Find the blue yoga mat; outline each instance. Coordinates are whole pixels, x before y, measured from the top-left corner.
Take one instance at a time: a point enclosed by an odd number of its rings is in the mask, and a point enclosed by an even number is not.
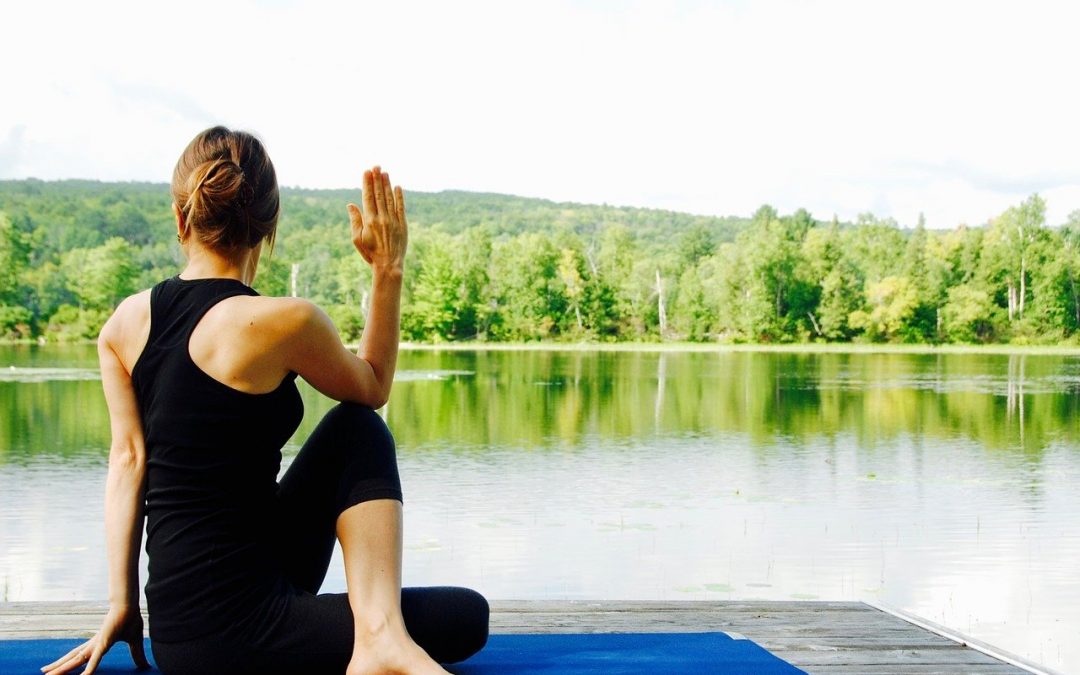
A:
[[[583,634],[550,634],[492,635],[485,649],[468,661],[446,668],[457,675],[531,674],[560,675],[601,673],[619,675],[698,675],[709,674],[796,675],[804,672],[775,656],[750,640],[718,632],[708,633]]]
[[[457,675],[503,675],[526,674],[563,675],[601,673],[617,675],[698,675],[708,673],[723,674],[790,675],[804,672],[773,655],[752,641],[715,632],[708,633],[588,634],[562,634],[492,635],[485,649],[467,661],[447,668]],[[0,640],[0,673],[7,675],[37,674],[41,666],[51,662],[84,641],[75,639]],[[135,672],[126,644],[117,644],[103,659],[97,672],[106,675]],[[145,653],[152,659],[148,640]]]

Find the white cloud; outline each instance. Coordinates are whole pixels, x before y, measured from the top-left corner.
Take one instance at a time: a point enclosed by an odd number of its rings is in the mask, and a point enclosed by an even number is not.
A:
[[[933,226],[978,223],[1037,189],[1047,193],[1052,224],[1076,208],[1080,179],[1071,29],[1080,22],[1080,10],[1071,3],[902,2],[607,3],[405,2],[390,3],[248,2],[230,3],[22,3],[6,10],[14,29],[0,46],[8,101],[0,108],[1,176],[165,180],[180,149],[198,129],[219,122],[256,131],[267,141],[283,183],[328,188],[355,185],[362,168],[380,161],[413,190],[459,188],[584,201],[653,206],[719,214],[748,213],[765,201],[787,211],[804,205],[821,218],[871,210],[910,225],[921,210]]]

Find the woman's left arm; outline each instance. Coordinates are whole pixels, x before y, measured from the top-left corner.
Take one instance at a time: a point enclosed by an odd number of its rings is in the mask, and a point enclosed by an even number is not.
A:
[[[42,670],[49,675],[65,673],[86,663],[85,673],[92,673],[103,655],[118,641],[128,641],[135,666],[149,668],[143,647],[143,625],[139,601],[139,555],[142,539],[145,490],[146,454],[141,419],[130,375],[117,353],[116,347],[123,334],[122,312],[118,310],[103,328],[97,344],[104,392],[109,414],[112,437],[105,495],[105,523],[108,564],[109,610],[98,633],[92,638]]]

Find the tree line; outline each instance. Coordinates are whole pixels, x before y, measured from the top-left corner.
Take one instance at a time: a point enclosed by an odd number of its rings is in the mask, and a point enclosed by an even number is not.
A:
[[[669,340],[743,342],[1073,343],[1080,327],[1080,210],[1058,227],[1047,226],[1045,201],[1036,194],[980,226],[928,231],[922,220],[910,229],[866,213],[852,223],[816,220],[804,209],[785,216],[765,205],[748,218],[716,218],[645,209],[562,203],[492,194],[446,192],[409,194],[410,239],[402,308],[402,338],[414,341],[646,341]],[[178,272],[183,262],[175,240],[168,187],[159,183],[0,181],[0,338],[59,340],[93,338],[119,299]],[[356,191],[284,189],[276,248],[263,259],[254,285],[262,294],[306,296],[328,310],[345,339],[356,339],[363,327],[370,273],[348,240],[344,203],[360,199]]]

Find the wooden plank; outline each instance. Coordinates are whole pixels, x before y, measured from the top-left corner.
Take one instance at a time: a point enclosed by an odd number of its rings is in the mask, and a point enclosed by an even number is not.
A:
[[[967,674],[990,675],[1014,675],[1020,671],[1008,663],[974,665],[970,670],[962,669],[958,670],[956,665],[944,666],[931,664],[885,665],[868,666],[864,664],[856,665],[838,665],[834,664],[825,666],[814,665],[800,666],[811,675],[963,675]]]
[[[984,653],[959,647],[949,649],[924,649],[909,650],[879,649],[841,649],[833,651],[798,650],[773,650],[774,654],[796,665],[898,665],[915,664],[977,666],[1002,663]]]
[[[961,673],[1016,674],[1036,671],[1005,663],[985,653],[967,647],[952,636],[941,634],[861,602],[808,601],[713,601],[653,602],[535,601],[511,600],[492,602],[491,629],[493,633],[618,632],[694,632],[720,630],[742,634],[811,674],[823,673],[877,675],[928,675],[932,673]],[[59,637],[88,637],[94,634],[108,606],[100,602],[0,602],[0,638]]]
[[[1055,675],[1055,671],[1042,667],[1025,658],[976,639],[967,636],[941,625],[898,608],[877,604],[869,605],[887,614],[904,620],[922,629],[955,641],[968,648],[993,656],[996,660],[1020,667],[1028,671],[1048,675]]]

